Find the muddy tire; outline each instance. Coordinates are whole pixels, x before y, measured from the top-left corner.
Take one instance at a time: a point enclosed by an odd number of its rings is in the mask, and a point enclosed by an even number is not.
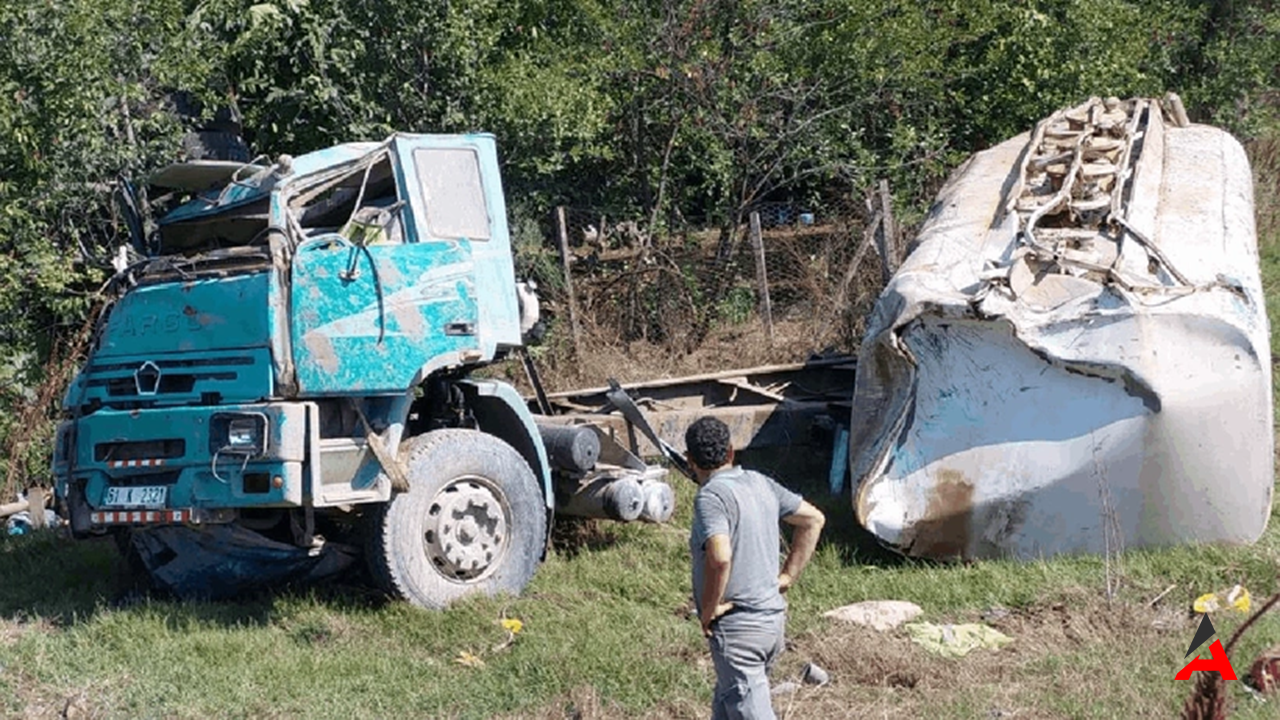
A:
[[[425,608],[442,609],[461,597],[477,594],[521,593],[536,572],[546,540],[547,513],[542,489],[529,465],[511,446],[496,437],[476,431],[449,429],[422,434],[405,442],[400,451],[410,483],[410,491],[398,494],[371,514],[367,531],[366,556],[372,580],[390,595]]]

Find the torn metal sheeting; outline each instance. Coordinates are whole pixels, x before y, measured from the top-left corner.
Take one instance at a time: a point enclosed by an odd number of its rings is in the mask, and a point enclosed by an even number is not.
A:
[[[1166,126],[1158,102],[1101,103],[1095,99],[1071,113],[1054,115],[1035,130],[973,156],[947,182],[918,236],[916,248],[887,286],[873,311],[859,356],[849,448],[856,515],[860,523],[888,545],[908,555],[938,558],[1026,558],[1197,542],[1252,543],[1265,530],[1272,503],[1274,442],[1269,337],[1258,264],[1250,169],[1242,146],[1226,132],[1204,125]],[[1066,175],[1045,173],[1036,159],[1068,152]],[[1088,172],[1090,137],[1114,156]]]
[[[225,184],[234,177],[248,176],[268,168],[249,163],[231,161],[201,160],[171,164],[157,171],[148,178],[150,184],[163,188],[191,191],[201,191]]]

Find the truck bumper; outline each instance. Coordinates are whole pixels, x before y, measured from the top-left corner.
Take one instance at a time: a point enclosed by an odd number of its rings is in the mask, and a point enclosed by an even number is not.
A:
[[[306,501],[308,437],[317,415],[315,404],[294,402],[229,406],[144,409],[127,411],[105,410],[59,425],[53,467],[61,496],[66,499],[74,516],[78,506],[91,525],[227,522],[235,518],[234,509],[299,507]]]

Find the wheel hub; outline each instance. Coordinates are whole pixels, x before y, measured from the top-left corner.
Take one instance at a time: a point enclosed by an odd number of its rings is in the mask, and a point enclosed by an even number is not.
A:
[[[424,548],[432,566],[445,577],[465,582],[478,580],[499,564],[506,547],[509,508],[504,497],[489,482],[477,477],[464,477],[449,483],[437,493],[429,510],[424,537]]]

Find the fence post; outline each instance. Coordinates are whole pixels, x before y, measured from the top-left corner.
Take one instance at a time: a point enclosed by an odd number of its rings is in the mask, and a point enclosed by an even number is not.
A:
[[[845,272],[838,290],[837,299],[834,306],[838,312],[844,312],[850,288],[857,276],[857,272],[864,257],[869,250],[873,250],[875,246],[875,227],[879,220],[878,216],[869,220],[863,231],[861,241]]]
[[[45,512],[46,498],[45,489],[37,485],[27,489],[26,495],[29,505],[29,515],[32,529],[42,529],[46,527],[46,517]]]
[[[756,261],[758,290],[760,295],[760,309],[769,343],[773,342],[773,327],[767,274],[766,259],[763,244],[760,220],[758,212],[752,211],[749,217],[750,237]]]
[[[565,210],[565,206],[558,206],[556,211],[557,225],[557,237],[562,264],[574,350],[576,356],[581,357],[582,353],[576,299],[572,282]]]
[[[891,197],[887,180],[880,179],[878,189],[879,214],[880,218],[880,253],[882,257],[884,272],[884,280],[886,285],[897,271],[900,259],[897,244],[897,235],[892,210]]]

